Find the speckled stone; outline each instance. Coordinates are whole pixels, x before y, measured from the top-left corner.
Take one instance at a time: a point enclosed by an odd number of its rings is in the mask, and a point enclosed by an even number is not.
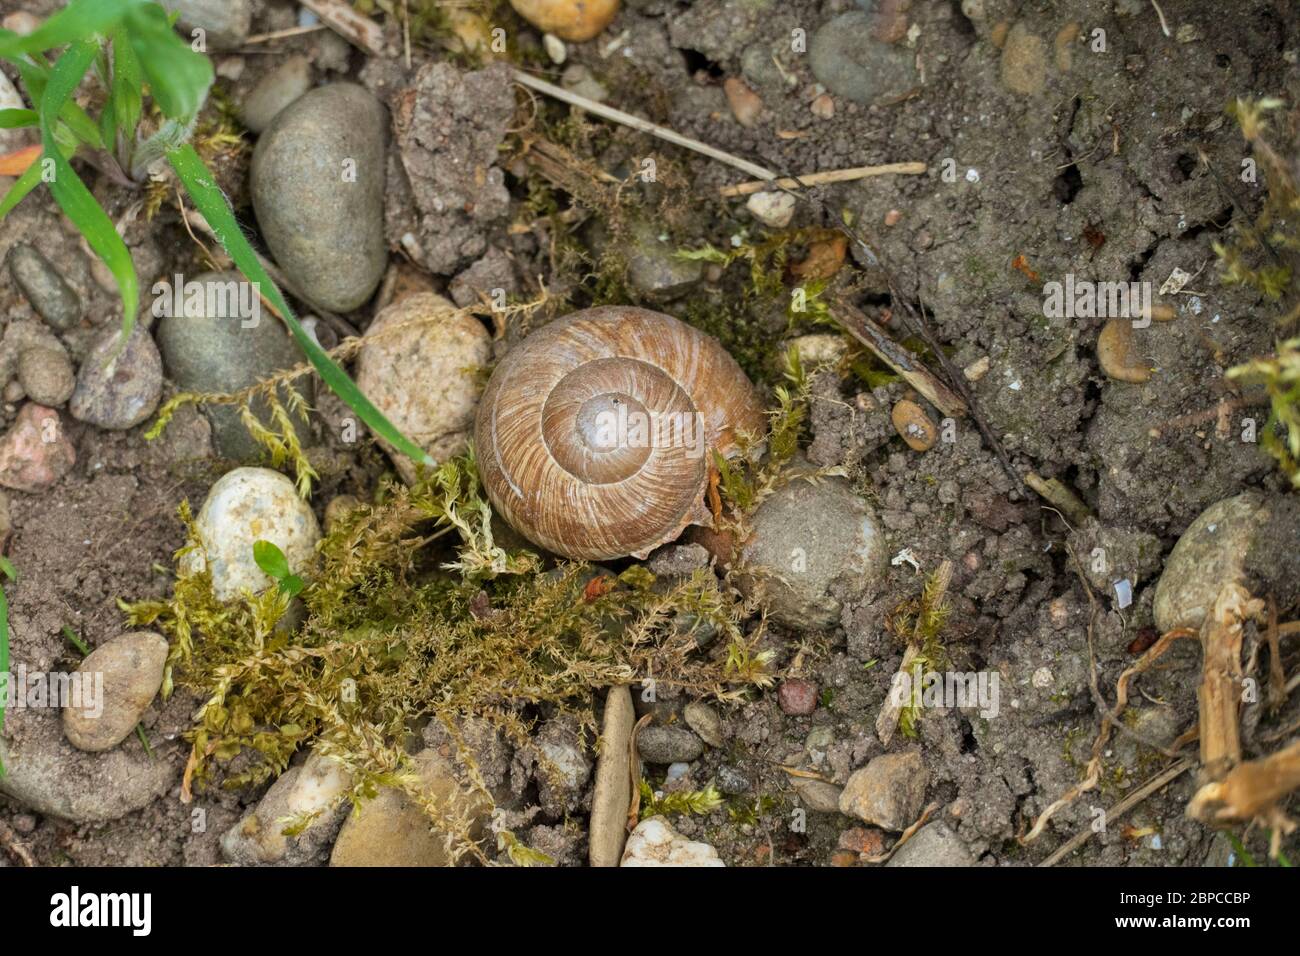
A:
[[[73,418],[101,428],[119,430],[131,428],[145,421],[159,405],[162,386],[162,363],[159,351],[147,329],[137,325],[120,353],[121,338],[118,329],[108,330],[98,341],[82,363],[68,409]]]
[[[373,94],[357,84],[335,83],[311,90],[278,113],[255,147],[251,168],[252,199],[261,231],[275,259],[301,294],[320,308],[347,313],[365,303],[379,284],[387,264],[387,247],[383,235],[385,156],[388,123],[385,108]]]
[[[463,452],[473,428],[475,412],[484,382],[482,371],[491,360],[491,338],[484,325],[472,316],[460,315],[449,301],[433,293],[421,293],[402,300],[382,311],[367,331],[356,367],[357,385],[396,428],[440,462]],[[415,463],[385,444],[401,477],[409,483],[415,478]]]
[[[278,472],[263,468],[243,467],[229,472],[213,485],[196,519],[196,525],[203,547],[182,557],[180,572],[185,575],[200,572],[206,564],[211,571],[214,593],[219,600],[233,600],[244,588],[256,594],[274,582],[256,565],[252,547],[257,540],[267,540],[277,545],[285,555],[291,572],[298,573],[310,563],[321,534],[316,518],[307,503],[300,498],[292,481]]]
[[[101,752],[115,747],[130,735],[161,687],[168,650],[167,640],[156,632],[122,634],[100,646],[86,657],[77,671],[82,697],[81,706],[66,706],[62,711],[64,733],[69,742],[82,751]]]

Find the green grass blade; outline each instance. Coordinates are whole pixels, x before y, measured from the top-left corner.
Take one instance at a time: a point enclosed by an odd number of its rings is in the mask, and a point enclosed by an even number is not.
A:
[[[300,325],[278,288],[266,273],[240,228],[224,195],[215,184],[213,176],[190,144],[168,154],[170,163],[226,251],[243,274],[259,286],[261,292],[281,314],[292,335],[326,384],[378,435],[399,451],[417,462],[433,465],[432,458],[402,434],[363,394],[348,376]]]
[[[139,297],[137,277],[129,251],[109,218],[77,175],[59,148],[55,134],[57,117],[98,53],[98,45],[91,40],[71,44],[57,61],[40,104],[41,128],[44,151],[37,165],[53,160],[53,176],[49,185],[56,202],[108,267],[117,284],[123,308],[122,341],[126,341],[134,326]]]
[[[39,123],[38,115],[35,110],[21,109],[5,109],[0,111],[0,129],[14,129],[35,126]]]
[[[166,117],[188,121],[197,115],[205,100],[214,79],[213,67],[209,59],[193,50],[173,29],[163,8],[151,3],[130,7],[124,20],[125,32],[138,59],[139,68],[148,80],[153,98]]]
[[[0,222],[28,194],[39,184],[41,175],[41,166],[39,161],[32,164],[13,184],[0,201]]]
[[[26,37],[11,31],[0,30],[0,57],[10,58],[46,50],[84,39],[111,29],[130,8],[138,4],[141,0],[73,0],[64,9],[45,20],[43,24]]]
[[[143,81],[139,60],[122,27],[118,27],[112,35],[112,72],[109,104],[117,132],[124,143],[133,148],[143,106],[141,89]],[[117,137],[111,135],[106,137],[106,142],[112,144]],[[111,112],[106,106],[105,113]]]

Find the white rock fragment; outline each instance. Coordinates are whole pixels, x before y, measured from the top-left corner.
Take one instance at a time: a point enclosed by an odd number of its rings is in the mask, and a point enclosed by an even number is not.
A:
[[[309,563],[321,534],[316,518],[307,503],[300,498],[293,482],[280,473],[266,468],[242,467],[229,472],[214,484],[196,519],[196,527],[203,547],[185,555],[178,566],[182,575],[199,573],[207,566],[211,572],[214,595],[223,601],[235,598],[245,589],[255,593],[271,585],[273,580],[259,568],[253,557],[253,544],[259,540],[271,541],[285,554],[291,572],[297,573]]]
[[[628,838],[620,866],[628,867],[725,867],[713,846],[704,843],[690,841],[674,829],[661,817],[655,816],[641,822]]]
[[[793,218],[796,204],[795,196],[785,192],[772,192],[764,191],[752,194],[746,202],[746,209],[761,223],[772,228],[785,228]]]

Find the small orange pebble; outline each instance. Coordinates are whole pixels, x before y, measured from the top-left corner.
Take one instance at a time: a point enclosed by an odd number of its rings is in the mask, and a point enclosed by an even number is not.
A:
[[[902,211],[895,209],[891,209],[886,214],[883,221],[885,226],[894,226],[902,219]]]
[[[43,147],[39,144],[34,144],[4,155],[0,155],[0,175],[13,176],[19,176],[26,172],[41,154]]]
[[[612,590],[614,586],[615,579],[609,575],[601,575],[588,582],[584,589],[583,599],[584,603],[591,603]]]
[[[908,400],[901,400],[894,407],[891,414],[891,420],[897,432],[912,449],[921,452],[927,451],[934,446],[937,439],[937,428],[919,404]]]
[[[807,280],[830,279],[842,267],[847,251],[847,239],[842,235],[836,235],[831,238],[813,243],[809,248],[808,254],[804,259],[790,267],[791,273],[797,278]]]
[[[1037,283],[1041,280],[1039,274],[1030,267],[1026,256],[1020,254],[1015,257],[1011,264],[1013,268],[1027,276],[1032,282]]]

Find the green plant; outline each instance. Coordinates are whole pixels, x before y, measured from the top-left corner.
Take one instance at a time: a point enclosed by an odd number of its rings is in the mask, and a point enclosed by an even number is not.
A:
[[[1226,377],[1252,384],[1262,384],[1266,389],[1270,402],[1270,413],[1259,437],[1261,446],[1274,457],[1294,488],[1300,488],[1300,337],[1279,344],[1276,355],[1269,358],[1257,358],[1229,370]],[[1284,429],[1285,437],[1278,435]]]
[[[304,580],[291,572],[286,556],[280,548],[269,540],[257,540],[253,546],[254,561],[261,570],[278,583],[278,590],[291,598],[297,596],[305,586]]]
[[[699,791],[679,791],[657,795],[653,788],[647,780],[643,778],[639,782],[640,800],[640,819],[644,820],[657,815],[682,814],[706,815],[723,806],[724,799],[712,784]]]
[[[80,157],[104,170],[117,184],[138,187],[155,161],[165,159],[237,268],[253,283],[282,320],[323,381],[376,433],[414,460],[429,465],[433,460],[387,420],[300,324],[238,225],[229,203],[191,141],[214,78],[210,61],[177,36],[163,7],[149,0],[75,0],[27,37],[0,29],[0,57],[17,67],[35,110],[0,110],[0,127],[39,127],[42,151],[0,202],[0,220],[39,184],[47,184],[56,202],[112,272],[122,301],[122,343],[132,330],[139,304],[139,285],[131,256],[115,225],[73,169],[70,161]],[[92,67],[106,97],[97,121],[70,98]],[[145,90],[158,115],[146,135]],[[52,65],[44,55],[57,47],[66,47]]]
[[[737,695],[754,679],[771,679],[758,667],[728,668],[721,650],[703,653],[683,618],[718,631],[721,644],[743,641],[738,623],[742,610],[708,570],[663,583],[640,565],[593,581],[594,568],[568,562],[544,573],[528,552],[507,552],[489,536],[491,514],[481,495],[472,458],[449,460],[411,486],[392,486],[379,503],[350,510],[329,529],[309,567],[295,569],[307,583],[298,595],[307,613],[301,625],[287,624],[290,597],[277,587],[224,604],[215,600],[207,571],[178,577],[169,600],[123,605],[132,624],[155,626],[172,640],[164,694],[178,682],[203,700],[190,733],[190,782],[209,783],[234,756],[247,751],[250,758],[229,769],[222,783],[231,787],[264,781],[281,772],[293,754],[305,746],[338,759],[353,778],[352,801],[370,799],[382,786],[401,788],[463,852],[484,859],[486,850],[456,810],[465,801],[433,799],[421,790],[405,747],[413,721],[437,722],[457,741],[464,720],[482,721],[518,745],[526,742],[535,721],[566,715],[593,737],[597,733],[592,689],[632,683],[642,674],[721,698]],[[458,744],[455,756],[476,791],[488,797],[469,749]],[[498,833],[498,851],[517,864],[543,861]],[[194,531],[188,507],[182,504],[181,519]]]

